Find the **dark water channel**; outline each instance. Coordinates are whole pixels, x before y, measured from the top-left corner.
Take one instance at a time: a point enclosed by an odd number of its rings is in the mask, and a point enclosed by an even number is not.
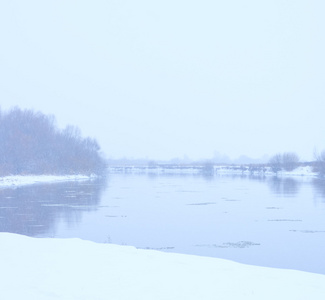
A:
[[[111,174],[104,180],[50,184],[43,184],[14,188],[0,189],[0,231],[16,233],[37,237],[80,238],[102,243],[112,243],[165,251],[217,257],[255,265],[294,269],[325,274],[325,181],[304,177],[290,178],[234,176],[229,175],[209,177],[190,175],[131,175]]]

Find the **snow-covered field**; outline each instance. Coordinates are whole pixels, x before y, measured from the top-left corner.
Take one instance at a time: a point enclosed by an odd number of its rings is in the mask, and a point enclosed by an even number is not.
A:
[[[11,175],[13,176],[0,177],[0,188],[3,188],[15,186],[20,186],[33,184],[40,183],[51,183],[56,182],[73,181],[88,180],[92,178],[94,178],[95,175],[88,176],[84,175],[61,175],[63,176],[57,175]]]
[[[288,300],[325,299],[325,276],[301,271],[275,269],[246,265],[220,259],[168,253],[150,250],[139,250],[133,247],[108,244],[98,244],[77,239],[39,239],[7,233],[0,233],[0,291],[1,299],[11,300],[15,299],[32,300],[74,299],[97,300],[101,299],[124,300],[136,299],[143,300],[154,300],[162,299],[174,300],[209,299],[238,300],[253,299]]]

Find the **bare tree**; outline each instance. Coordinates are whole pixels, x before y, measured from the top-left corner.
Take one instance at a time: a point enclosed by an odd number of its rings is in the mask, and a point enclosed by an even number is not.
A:
[[[291,171],[297,168],[298,167],[299,159],[298,155],[296,153],[292,152],[286,152],[282,154],[282,165],[285,171]]]
[[[316,161],[314,167],[314,171],[319,173],[319,175],[324,176],[325,176],[325,150],[324,150],[319,153],[316,152],[316,150],[314,154]]]
[[[282,155],[279,153],[276,154],[270,158],[269,163],[270,166],[273,172],[276,173],[281,170],[282,166]]]
[[[292,152],[286,152],[284,153],[279,153],[275,155],[270,159],[269,163],[271,167],[273,172],[277,173],[279,171],[283,169],[287,171],[291,171],[298,167],[299,159],[298,155],[296,153]]]

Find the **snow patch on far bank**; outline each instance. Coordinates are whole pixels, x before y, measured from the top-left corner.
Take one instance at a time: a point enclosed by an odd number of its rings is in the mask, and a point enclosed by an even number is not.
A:
[[[312,167],[310,166],[301,166],[291,171],[279,170],[281,171],[276,172],[272,171],[271,167],[256,167],[252,168],[243,166],[215,166],[213,171],[217,174],[233,174],[252,175],[275,176],[284,176],[288,177],[292,176],[293,177],[298,176],[317,177],[318,173],[314,172]]]
[[[215,165],[211,164],[203,165],[161,165],[147,166],[146,165],[140,166],[135,165],[109,166],[108,173],[119,174],[151,174],[164,175],[179,174],[196,175],[200,174],[207,175],[244,175],[269,176],[290,177],[303,176],[311,178],[320,176],[319,174],[313,171],[313,166],[301,166],[291,171],[282,170],[277,172],[274,172],[271,167],[260,165]]]
[[[96,178],[96,175],[89,175],[91,176],[83,175],[12,175],[10,176],[0,177],[0,188],[5,188],[10,187],[30,185],[32,184],[47,183],[63,182],[70,181],[79,181],[88,180]]]

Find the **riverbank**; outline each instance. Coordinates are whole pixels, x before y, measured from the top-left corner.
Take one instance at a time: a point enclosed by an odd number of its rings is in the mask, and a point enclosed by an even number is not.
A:
[[[52,183],[72,181],[79,181],[90,180],[96,178],[96,175],[89,175],[91,176],[84,175],[78,174],[80,175],[14,175],[2,177],[0,177],[0,188],[14,187],[18,186],[22,186],[34,184],[47,183]]]
[[[298,177],[296,176],[318,177],[318,173],[314,172],[312,166],[300,166],[290,171],[281,170],[277,172],[274,172],[271,167],[260,167],[256,166],[251,168],[246,166],[216,166],[214,169],[215,173],[220,174],[232,174],[255,175],[272,176],[287,177]]]
[[[319,300],[324,299],[325,291],[325,275],[297,271],[277,269],[245,265],[226,260],[220,259],[179,254],[166,253],[150,250],[140,250],[133,247],[108,244],[99,244],[77,239],[40,239],[6,233],[0,233],[0,282],[1,294],[4,299],[44,300],[55,299],[117,299],[121,300],[138,299],[144,300],[161,299],[177,300],[182,299],[192,300],[203,299],[222,299],[261,300],[287,299],[303,300],[308,299]]]
[[[314,172],[312,166],[300,166],[291,171],[281,170],[277,172],[274,172],[271,167],[260,165],[216,165],[211,164],[195,165],[167,165],[161,164],[152,166],[144,165],[110,165],[108,168],[108,172],[114,174],[119,174],[123,173],[128,174],[139,174],[174,175],[180,174],[195,175],[244,175],[251,176],[249,175],[264,176],[295,177],[299,176],[314,177],[318,177],[318,173]]]

